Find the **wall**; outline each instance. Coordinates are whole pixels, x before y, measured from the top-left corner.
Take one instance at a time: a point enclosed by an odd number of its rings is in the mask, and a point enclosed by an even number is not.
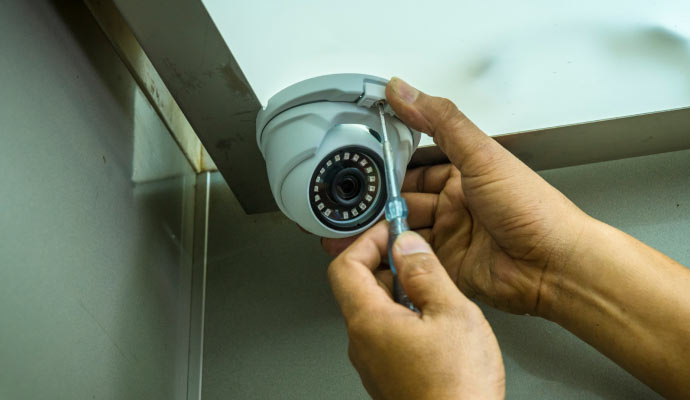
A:
[[[190,297],[191,233],[194,204],[194,173],[156,114],[81,2],[67,1],[0,1],[0,187],[0,399],[178,399],[186,397]]]
[[[204,399],[240,398],[245,399],[357,399],[366,397],[355,371],[348,363],[346,332],[326,280],[327,256],[321,252],[318,239],[305,234],[280,214],[245,215],[220,176],[215,173],[211,194],[203,383]],[[690,150],[644,157],[545,171],[542,175],[590,214],[616,226],[661,250],[685,265],[690,266],[690,247],[687,240],[690,223]],[[657,396],[626,372],[560,327],[542,319],[511,315],[483,307],[502,348],[507,375],[507,397],[511,399],[560,398],[650,399]]]

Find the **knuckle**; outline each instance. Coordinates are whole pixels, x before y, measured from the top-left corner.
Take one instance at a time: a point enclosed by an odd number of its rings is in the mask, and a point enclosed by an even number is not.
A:
[[[354,316],[347,322],[347,326],[348,334],[351,339],[356,341],[365,337],[368,336],[368,326],[366,320],[360,316]]]
[[[434,273],[436,261],[429,255],[425,254],[416,254],[408,256],[407,265],[409,266],[401,271],[401,279],[405,280],[406,285],[415,287],[419,285],[423,285],[426,281],[430,279]]]
[[[341,269],[345,269],[349,268],[354,265],[362,263],[355,255],[350,252],[345,252],[341,253],[336,260],[337,264],[335,268],[339,270]]]
[[[329,264],[327,271],[328,278],[330,282],[332,282],[336,281],[338,277],[339,271],[342,267],[342,262],[340,258],[341,257],[338,257]]]
[[[437,261],[435,259],[432,255],[424,253],[419,253],[408,256],[408,262],[413,268],[408,268],[407,275],[411,278],[427,275],[433,272],[436,268]]]
[[[375,314],[367,309],[363,309],[350,317],[346,322],[348,334],[352,342],[357,343],[367,341],[374,335],[375,331],[374,325],[375,317],[372,316]]]
[[[351,253],[346,250],[338,255],[335,259],[333,259],[329,265],[329,274],[336,273],[340,270],[350,265],[357,263],[357,260],[353,257]]]
[[[439,108],[441,112],[440,115],[442,117],[448,118],[452,116],[454,113],[459,112],[459,111],[454,103],[450,100],[446,98],[440,97],[439,100]]]
[[[474,303],[470,301],[467,301],[457,307],[456,308],[460,317],[464,320],[466,325],[470,328],[473,328],[482,324],[486,322],[486,318],[480,308]]]
[[[446,131],[456,130],[466,119],[465,115],[461,112],[453,102],[445,98],[440,98],[438,105],[438,116],[439,120],[436,128]]]

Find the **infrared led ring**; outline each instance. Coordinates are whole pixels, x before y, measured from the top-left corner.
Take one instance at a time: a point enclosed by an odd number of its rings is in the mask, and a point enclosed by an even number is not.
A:
[[[355,230],[369,223],[379,215],[385,204],[386,193],[382,162],[380,156],[365,148],[354,146],[349,146],[330,153],[316,168],[312,176],[309,187],[309,199],[311,208],[317,218],[326,226],[346,231]]]

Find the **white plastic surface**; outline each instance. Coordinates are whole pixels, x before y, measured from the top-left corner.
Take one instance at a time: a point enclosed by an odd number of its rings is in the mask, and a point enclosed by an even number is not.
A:
[[[587,0],[575,2],[529,1],[435,1],[420,2],[391,0],[332,2],[301,0],[289,2],[246,0],[241,1],[203,0],[211,15],[262,103],[282,88],[304,79],[329,73],[360,72],[389,78],[395,74],[430,93],[450,98],[483,129],[492,134],[505,133],[690,106],[690,1],[659,1]]]
[[[360,106],[368,108],[372,107],[375,103],[381,100],[385,100],[385,89],[386,85],[378,82],[365,82],[364,87],[364,92],[362,98],[356,103]]]
[[[378,129],[380,125],[379,115],[375,110],[358,106],[354,103],[336,102],[318,102],[291,108],[279,114],[270,121],[263,130],[260,147],[266,161],[268,177],[272,192],[277,204],[286,216],[313,234],[324,237],[345,237],[355,235],[363,231],[379,219],[375,217],[370,223],[356,230],[343,232],[326,227],[316,218],[309,204],[309,183],[318,164],[330,153],[340,148],[355,145],[365,147],[380,155],[382,151],[381,144],[367,131],[358,130],[338,129],[341,124],[356,124]],[[401,183],[405,169],[414,149],[414,144],[419,138],[419,133],[411,131],[395,117],[386,116],[389,136],[398,156],[397,171],[398,179]]]
[[[355,73],[345,73],[343,74],[332,74],[312,77],[308,79],[291,83],[270,98],[257,116],[256,126],[257,130],[257,141],[260,145],[260,135],[266,124],[279,114],[293,107],[304,104],[323,101],[355,103],[361,97],[382,99],[385,95],[385,86],[388,81],[379,77]],[[380,83],[376,85],[384,90],[376,90],[369,86],[374,83]],[[375,94],[366,97],[367,90]]]

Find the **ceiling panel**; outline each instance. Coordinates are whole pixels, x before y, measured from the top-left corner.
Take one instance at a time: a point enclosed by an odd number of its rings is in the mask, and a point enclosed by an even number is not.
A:
[[[202,0],[262,104],[279,90],[295,82],[319,75],[342,72],[361,72],[385,77],[400,76],[429,93],[449,97],[477,124],[491,134],[516,132],[690,106],[690,1],[592,1],[564,2],[542,1],[401,1],[395,0],[331,2],[314,0],[280,1],[246,1]]]
[[[265,164],[255,142],[255,114],[275,92],[295,82],[318,75],[341,72],[360,72],[389,77],[397,74],[429,93],[448,97],[496,140],[532,168],[545,169],[690,148],[690,97],[689,2],[624,2],[617,0],[598,3],[589,0],[555,6],[549,1],[511,2],[452,2],[352,1],[344,3],[297,0],[291,2],[196,0],[106,0],[115,4],[245,210],[250,213],[276,210],[267,182]],[[412,165],[444,162],[445,156],[428,141],[413,156]]]

